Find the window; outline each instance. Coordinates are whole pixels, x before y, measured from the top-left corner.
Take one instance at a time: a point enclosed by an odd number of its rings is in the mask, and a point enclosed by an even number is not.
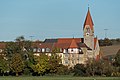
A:
[[[88,34],[89,32],[90,34],[90,28],[88,27],[86,29]]]
[[[72,57],[74,57],[74,54],[72,54]]]
[[[34,47],[33,52],[36,52],[37,49],[35,48]]]
[[[38,48],[38,52],[41,52],[41,50],[42,49]]]
[[[83,54],[82,50],[80,48],[79,53],[79,54]]]
[[[50,52],[50,49],[48,48],[46,48],[46,52]]]
[[[65,53],[65,57],[68,57],[68,55],[69,54]]]
[[[72,52],[75,50],[71,49],[71,53]]]
[[[65,60],[65,64],[68,64],[68,60]]]
[[[68,53],[68,49],[64,49],[63,53]]]
[[[68,53],[68,49],[66,49],[66,53]]]
[[[45,50],[46,49],[42,48],[42,52],[45,52]]]
[[[81,48],[79,51],[82,52]]]

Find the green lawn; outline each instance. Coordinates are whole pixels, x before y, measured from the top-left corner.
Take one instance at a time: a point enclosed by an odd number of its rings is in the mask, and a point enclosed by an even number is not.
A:
[[[30,76],[31,77],[26,76],[22,77],[22,76],[17,77],[5,76],[4,77],[0,77],[0,80],[120,80],[120,77],[79,77],[65,76],[52,76],[54,77],[50,76],[45,76],[41,77],[43,76],[38,77]]]

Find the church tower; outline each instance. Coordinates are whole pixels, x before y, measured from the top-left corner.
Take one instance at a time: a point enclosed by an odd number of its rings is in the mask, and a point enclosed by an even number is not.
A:
[[[84,42],[88,47],[92,49],[93,52],[94,48],[94,26],[90,12],[89,7],[88,10],[84,24],[83,28],[84,36],[83,34],[84,38]]]

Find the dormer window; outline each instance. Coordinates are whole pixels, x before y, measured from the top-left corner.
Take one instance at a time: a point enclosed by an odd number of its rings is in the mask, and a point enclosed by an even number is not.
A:
[[[38,48],[38,52],[41,52],[41,50],[42,49]]]
[[[64,49],[64,53],[68,53],[68,49]]]
[[[82,52],[81,48],[79,51]]]
[[[34,47],[33,52],[36,52],[38,50],[35,48]]]
[[[48,48],[46,48],[46,52],[50,52],[50,49]]]
[[[45,52],[45,50],[46,49],[42,48],[42,52]]]
[[[79,53],[79,54],[83,54],[82,50],[80,48]]]
[[[71,53],[72,52],[75,50],[71,49]]]

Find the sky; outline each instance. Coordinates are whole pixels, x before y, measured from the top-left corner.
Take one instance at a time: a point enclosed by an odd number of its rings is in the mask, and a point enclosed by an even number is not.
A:
[[[89,3],[89,7],[94,24],[95,36],[96,36],[100,39],[106,38],[105,37],[105,33],[106,33],[108,38],[120,38],[120,4],[119,6],[120,0],[0,0],[0,41],[13,41],[19,36],[24,36],[26,39],[31,40],[29,39],[36,40],[42,40],[50,38],[70,38],[74,37],[81,38],[83,37],[83,26],[88,9],[88,5]],[[104,30],[104,29],[108,29],[109,30]]]

